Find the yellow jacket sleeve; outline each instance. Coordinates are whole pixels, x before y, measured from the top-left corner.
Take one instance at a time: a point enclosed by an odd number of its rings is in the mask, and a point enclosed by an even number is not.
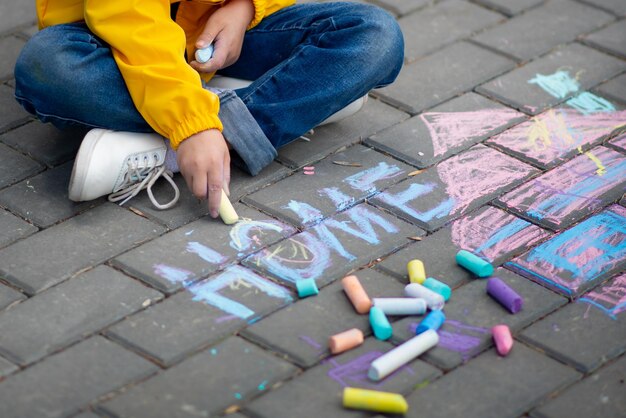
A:
[[[84,18],[91,31],[110,45],[114,57],[127,86],[136,108],[153,129],[170,140],[171,144],[174,149],[186,138],[198,132],[208,129],[222,129],[222,125],[218,117],[219,99],[215,94],[203,89],[199,74],[187,64],[184,58],[186,40],[184,30],[170,19],[170,0],[85,0]]]

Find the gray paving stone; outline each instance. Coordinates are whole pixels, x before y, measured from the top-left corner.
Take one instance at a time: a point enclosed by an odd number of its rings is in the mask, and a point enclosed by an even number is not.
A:
[[[470,43],[460,42],[449,46],[419,61],[404,67],[396,81],[391,85],[376,91],[376,95],[393,104],[415,115],[424,110],[439,104],[460,94],[470,90],[475,86],[493,78],[513,68],[513,61]]]
[[[579,44],[571,44],[558,48],[544,56],[476,88],[479,92],[528,113],[535,115],[570,98],[591,87],[618,74],[626,69],[626,63],[615,58]]]
[[[503,16],[471,3],[458,0],[444,0],[398,20],[405,39],[405,63],[411,63],[447,45],[467,37],[473,33],[504,20]]]
[[[600,85],[593,89],[601,95],[611,99],[626,103],[626,73],[612,79],[607,82]]]
[[[172,418],[184,417],[213,416],[232,405],[239,405],[252,399],[278,382],[287,379],[296,373],[297,369],[292,365],[237,337],[231,337],[218,345],[188,359],[153,378],[100,405],[99,409],[120,418],[142,416]]]
[[[516,344],[508,357],[501,357],[493,350],[488,351],[471,362],[425,387],[419,389],[407,398],[410,410],[429,411],[429,417],[500,418],[516,418],[553,393],[577,380],[581,376],[570,368],[561,364],[526,347],[522,344]]]
[[[365,144],[390,154],[395,157],[421,168],[427,167],[464,150],[524,120],[525,115],[487,99],[482,96],[470,92],[434,108],[366,139]]]
[[[320,223],[313,227],[270,247],[256,253],[245,259],[243,263],[248,267],[257,270],[263,275],[273,277],[281,283],[293,288],[298,280],[310,278],[315,280],[319,288],[343,276],[347,273],[368,264],[377,258],[388,254],[406,244],[405,237],[422,235],[423,231],[366,204],[360,204]]]
[[[367,372],[372,361],[391,349],[393,345],[371,338],[367,338],[363,345],[355,349],[328,359],[290,382],[259,398],[245,407],[245,411],[256,417],[265,418],[290,418],[296,415],[300,417],[331,417],[336,418],[362,416],[370,417],[371,414],[343,408],[341,398],[344,387],[354,387],[408,395],[416,385],[424,384],[437,378],[441,373],[435,368],[419,360],[414,360],[381,382],[373,382],[367,378]]]
[[[618,200],[623,193],[626,180],[624,173],[626,169],[626,156],[614,150],[604,147],[597,147],[550,171],[528,182],[498,199],[497,204],[544,227],[559,231],[566,228],[590,214]]]
[[[532,7],[534,7],[540,4],[546,0],[476,0],[477,3],[481,4],[494,9],[503,13],[509,16],[515,15]]]
[[[235,208],[242,220],[234,225],[226,225],[219,219],[213,219],[207,216],[125,253],[112,260],[113,265],[157,288],[170,294],[246,256],[295,233],[295,228],[271,218],[257,211],[236,203]]]
[[[100,418],[100,416],[95,414],[95,413],[88,411],[86,412],[84,412],[78,415],[73,416],[72,418]]]
[[[374,266],[378,270],[396,277],[403,283],[408,283],[407,263],[413,259],[419,259],[424,263],[427,276],[435,278],[455,288],[475,278],[470,272],[457,264],[455,258],[457,252],[461,249],[470,251],[490,261],[492,265],[498,266],[509,260],[549,237],[549,233],[536,226],[493,207],[485,207],[452,223],[449,227],[444,228],[426,237],[421,241],[410,245],[386,258]]]
[[[17,152],[3,144],[0,143],[0,188],[2,188],[18,182],[35,174],[43,170],[44,167],[32,159]]]
[[[141,193],[127,204],[139,211],[151,220],[162,224],[171,229],[176,229],[209,213],[207,202],[198,200],[189,190],[182,175],[176,174],[174,180],[180,191],[180,198],[178,202],[173,208],[166,210],[157,210],[150,201],[147,193]],[[254,177],[251,176],[231,165],[230,199],[233,203],[238,200],[244,195],[287,176],[290,170],[279,164],[274,162]],[[173,196],[173,190],[167,181],[159,181],[152,190],[158,202],[168,202]]]
[[[36,19],[35,5],[33,2],[25,0],[21,0],[13,2],[3,2],[0,6],[0,16],[3,16],[0,20],[0,33],[5,33],[18,26],[32,22]]]
[[[106,331],[107,335],[146,354],[167,366],[182,359],[198,349],[217,342],[235,331],[292,302],[294,297],[288,290],[240,266],[231,266],[222,272],[192,286],[160,303],[117,324]]]
[[[610,25],[603,29],[589,35],[584,38],[585,43],[600,49],[602,49],[611,53],[622,57],[626,57],[626,20],[621,20]]]
[[[548,0],[544,4],[480,34],[472,38],[477,42],[514,57],[522,61],[526,61],[546,53],[556,46],[574,41],[581,34],[590,32],[605,25],[613,20],[613,16],[595,8],[574,1],[564,0]]]
[[[1,209],[0,212],[0,248],[6,246],[19,239],[24,238],[38,231],[38,228],[5,210]]]
[[[279,149],[277,159],[289,167],[298,168],[319,160],[345,147],[353,145],[383,129],[398,123],[408,118],[407,114],[370,97],[362,110],[350,117],[341,121],[315,128],[314,133],[305,135],[310,141],[298,139]]]
[[[0,284],[0,311],[1,311],[19,301],[22,301],[26,299],[26,296],[19,292],[5,285]]]
[[[163,295],[156,291],[152,290],[106,266],[99,266],[94,269],[82,274],[32,298],[0,314],[0,352],[7,358],[21,365],[27,365],[77,341],[86,335],[92,334],[109,325],[161,299]]]
[[[0,107],[3,111],[0,114],[0,133],[3,133],[7,130],[15,127],[28,121],[30,118],[29,114],[17,103],[14,97],[14,89],[4,85],[0,85]]]
[[[620,151],[626,152],[626,135],[622,135],[618,137],[609,141],[609,144],[616,149]]]
[[[321,290],[319,295],[302,300],[283,309],[254,324],[242,331],[242,335],[249,339],[284,355],[292,361],[305,368],[311,367],[322,359],[329,356],[328,337],[352,328],[360,328],[366,335],[371,334],[368,315],[359,315],[346,296],[339,281]],[[403,286],[392,278],[368,269],[355,273],[370,297],[403,297]]]
[[[479,144],[466,151],[420,173],[406,181],[390,188],[370,200],[372,204],[379,206],[430,231],[437,229],[446,223],[492,200],[497,196],[521,183],[536,173],[535,169],[504,154]]]
[[[355,205],[385,188],[405,178],[414,168],[364,146],[356,145],[344,151],[334,154],[315,164],[314,175],[306,175],[304,171],[300,171],[285,179],[245,197],[245,202],[281,219],[299,227],[306,227],[314,225],[326,218]],[[335,164],[335,162],[345,162],[359,164],[359,167],[346,166]],[[308,208],[311,216],[303,214]]]
[[[40,227],[45,228],[104,202],[104,198],[78,203],[70,201],[68,195],[68,186],[72,170],[73,163],[69,162],[63,165],[44,172],[36,176],[0,191],[0,204],[29,221]]]
[[[400,16],[405,15],[411,12],[427,5],[431,3],[431,0],[376,0],[371,2],[377,4],[386,9]]]
[[[84,341],[42,361],[0,383],[0,416],[14,418],[49,417],[67,417],[77,412],[93,400],[131,382],[144,378],[155,371],[158,367],[139,356],[101,337],[97,336]]]
[[[113,204],[106,203],[0,250],[0,276],[31,295],[63,281],[84,269],[98,264],[144,241],[163,233],[163,228],[128,211]]]
[[[619,16],[626,16],[626,4],[621,0],[581,0],[588,4],[593,5],[611,12]]]
[[[0,381],[2,381],[4,377],[18,370],[18,366],[1,357],[0,358]]]
[[[550,315],[523,331],[520,336],[525,341],[540,348],[561,361],[568,363],[582,372],[589,373],[608,361],[620,355],[626,351],[625,303],[626,287],[626,274],[621,274],[593,290],[582,295],[577,301]]]
[[[624,379],[626,375],[626,355],[566,390],[555,399],[550,400],[547,404],[543,405],[532,413],[532,417],[545,418],[551,418],[579,416],[592,416],[600,418],[607,418],[623,416],[626,414],[626,399],[623,395],[624,391]]]
[[[0,38],[0,81],[9,79],[13,77],[13,72],[14,66],[20,51],[25,44],[25,41],[14,36],[7,36],[9,37]]]
[[[474,280],[454,291],[444,308],[446,321],[439,331],[440,339],[438,346],[424,354],[421,358],[445,370],[450,370],[466,362],[493,345],[491,329],[494,325],[507,324],[514,335],[527,326],[567,303],[566,299],[501,267],[495,271],[493,277],[499,277],[520,295],[524,300],[523,310],[513,315],[486,293],[487,280],[481,279]],[[408,317],[394,324],[394,333],[392,339],[393,343],[401,343],[415,335],[415,330],[421,319],[417,317]]]
[[[623,227],[626,223],[626,208],[614,204],[606,210],[589,218],[534,248],[525,254],[507,263],[507,267],[562,294],[573,298],[601,283],[607,278],[623,270],[626,266],[626,232]]]
[[[6,133],[0,137],[0,141],[17,149],[50,166],[54,166],[59,165],[69,160],[73,159],[86,132],[84,129],[76,129],[61,131],[49,124],[44,124],[37,121],[34,121]]]
[[[568,106],[563,106],[548,110],[529,121],[516,126],[490,139],[487,143],[506,152],[543,169],[553,168],[601,143],[626,119],[626,111],[622,106],[610,111],[585,114]],[[590,94],[589,97],[605,100],[599,96]],[[607,102],[612,108],[614,106]]]

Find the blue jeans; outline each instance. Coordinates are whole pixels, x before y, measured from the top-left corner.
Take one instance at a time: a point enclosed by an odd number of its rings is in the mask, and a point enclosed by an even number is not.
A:
[[[373,89],[393,82],[402,67],[404,46],[402,34],[394,18],[378,7],[354,3],[300,4],[285,8],[267,17],[258,25],[246,33],[240,57],[236,63],[220,71],[222,75],[256,81],[247,87],[220,95],[221,108],[219,116],[224,125],[224,136],[244,162],[244,167],[254,175],[275,157],[276,149],[296,139],[336,112]],[[49,27],[39,32],[27,43],[17,61],[15,69],[16,99],[33,115],[60,128],[71,126],[96,127],[123,131],[154,132],[134,106],[108,45],[91,33],[83,22]]]

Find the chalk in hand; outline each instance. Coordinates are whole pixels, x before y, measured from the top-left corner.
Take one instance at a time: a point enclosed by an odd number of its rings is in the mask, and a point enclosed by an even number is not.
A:
[[[343,393],[343,406],[347,408],[380,412],[394,414],[405,414],[408,410],[408,405],[405,399],[402,395],[393,393],[370,390],[346,387]]]
[[[415,332],[417,336],[418,335],[430,329],[436,331],[442,326],[446,318],[444,313],[440,310],[436,310],[429,313],[420,323],[417,327]]]
[[[511,350],[513,345],[513,338],[510,331],[509,327],[506,325],[497,325],[492,328],[492,334],[496,349],[499,355],[503,356],[507,356]]]
[[[363,332],[360,329],[354,328],[335,335],[334,335],[329,338],[329,347],[332,354],[337,354],[349,350],[362,344],[364,340]]]
[[[407,267],[409,278],[410,283],[417,283],[422,284],[426,278],[426,275],[424,265],[422,261],[415,259],[408,262]]]
[[[195,59],[200,63],[206,63],[212,56],[214,51],[214,47],[213,44],[209,44],[209,45],[203,48],[199,49],[196,50],[195,55]]]
[[[439,341],[439,337],[436,331],[432,330],[427,330],[419,335],[415,336],[404,343],[394,348],[372,362],[367,376],[374,381],[378,381],[383,379],[402,366],[413,360],[426,351],[437,345]]]
[[[440,310],[444,308],[445,302],[444,297],[437,293],[427,288],[420,284],[416,283],[412,283],[407,285],[404,290],[405,295],[409,297],[420,298],[426,300],[428,307],[432,310]]]
[[[319,294],[319,291],[313,278],[307,279],[301,279],[296,281],[296,287],[299,297],[302,298]]]
[[[224,223],[228,225],[236,223],[239,219],[237,214],[228,197],[222,188],[222,192],[220,204],[218,212],[220,216]]]
[[[476,276],[484,278],[492,275],[494,271],[493,266],[488,262],[468,251],[464,250],[460,250],[456,255],[456,263],[475,274]]]
[[[486,290],[488,294],[513,314],[519,312],[523,306],[523,298],[500,279],[496,277],[488,279]]]
[[[451,295],[451,288],[444,283],[433,278],[428,278],[423,281],[422,285],[427,288],[439,294],[443,297],[445,301],[448,301]]]
[[[369,318],[371,327],[376,338],[380,340],[386,340],[391,338],[393,331],[392,327],[386,316],[382,310],[376,307],[371,307],[369,314]]]
[[[427,304],[424,299],[408,297],[410,298],[373,298],[373,305],[379,308],[387,315],[421,315],[425,313],[427,309]]]
[[[342,287],[356,310],[360,314],[364,314],[369,312],[372,302],[358,279],[355,275],[351,275],[342,279]]]

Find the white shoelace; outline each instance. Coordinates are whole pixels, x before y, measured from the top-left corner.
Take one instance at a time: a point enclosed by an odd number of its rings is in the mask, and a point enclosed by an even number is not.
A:
[[[146,189],[151,203],[158,209],[163,210],[168,209],[175,205],[179,199],[180,193],[179,189],[172,179],[173,173],[165,169],[164,165],[157,167],[157,158],[156,155],[153,164],[148,163],[145,167],[140,168],[130,160],[128,163],[128,169],[125,174],[124,179],[118,191],[116,191],[108,196],[108,200],[112,202],[122,201],[118,205],[122,205],[137,195],[141,190]],[[175,194],[174,198],[166,204],[160,204],[153,195],[152,187],[159,177],[162,177],[168,181],[174,190]],[[144,156],[144,162],[150,159],[146,156]]]

